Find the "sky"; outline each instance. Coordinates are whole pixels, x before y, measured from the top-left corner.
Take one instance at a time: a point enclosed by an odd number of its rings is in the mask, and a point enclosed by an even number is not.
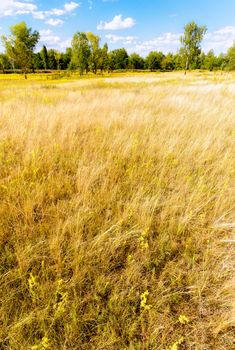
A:
[[[207,25],[207,33],[202,44],[203,49],[206,53],[212,48],[216,54],[226,52],[228,48],[232,46],[235,41],[235,0],[197,0],[193,1],[187,0],[77,0],[0,0],[0,35],[9,35],[9,27],[24,20],[30,28],[40,31],[40,42],[37,47],[38,51],[43,45],[63,51],[70,46],[73,34],[78,31],[92,31],[101,37],[102,43],[107,42],[110,50],[121,47],[125,47],[129,53],[136,52],[144,57],[151,51],[176,52],[180,46],[179,37],[183,32],[185,24],[193,20],[200,25]],[[4,50],[0,43],[0,51]]]

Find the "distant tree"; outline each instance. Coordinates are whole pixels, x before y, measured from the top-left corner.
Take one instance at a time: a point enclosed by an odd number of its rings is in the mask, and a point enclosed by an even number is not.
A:
[[[227,58],[225,54],[221,53],[217,58],[217,65],[219,69],[224,70],[226,66],[227,62]]]
[[[82,32],[77,32],[74,36],[72,40],[72,55],[70,67],[72,69],[78,69],[81,75],[86,71],[87,73],[89,70],[89,60],[91,55],[91,51],[88,39],[86,33]]]
[[[108,61],[107,66],[108,72],[112,72],[115,68],[115,53],[113,51],[109,51],[111,52],[108,52]]]
[[[91,32],[87,32],[86,35],[89,42],[90,47],[89,66],[91,71],[95,74],[97,74],[98,66],[101,53],[100,44],[100,37],[96,35]]]
[[[108,53],[108,46],[106,42],[103,47],[103,48],[100,49],[99,61],[98,66],[102,74],[102,72],[108,70],[109,66]]]
[[[56,50],[52,49],[50,49],[47,51],[48,55],[48,68],[51,70],[56,70],[57,68],[56,54]]]
[[[190,67],[190,69],[194,70],[202,68],[201,67],[201,51],[200,54],[196,55],[191,62]],[[183,62],[183,68],[185,68],[185,62],[184,55],[182,60]]]
[[[235,70],[235,42],[234,45],[230,48],[229,49],[226,56],[227,60],[227,69],[230,70]]]
[[[43,45],[43,47],[40,53],[43,63],[43,66],[45,70],[49,69],[49,61],[47,49],[45,45]]]
[[[128,55],[127,51],[123,48],[119,48],[121,49],[117,49],[110,52],[109,56],[110,62],[109,67],[112,67],[111,70],[117,70],[126,69],[128,66]]]
[[[4,74],[5,70],[6,70],[10,68],[11,66],[11,65],[8,58],[6,54],[0,54],[0,68],[3,72]]]
[[[61,53],[61,59],[60,66],[62,70],[64,70],[68,69],[71,61],[72,53],[72,49],[70,48],[66,48],[66,51],[63,53]]]
[[[182,57],[183,57],[182,52],[182,47],[174,56],[174,69],[177,70],[182,70],[184,67],[184,63]]]
[[[199,68],[202,69],[207,69],[205,68],[205,64],[206,54],[203,52],[201,52],[198,59],[199,59]]]
[[[174,55],[172,53],[168,53],[163,59],[161,64],[161,68],[166,71],[170,71],[174,70],[175,66]]]
[[[150,70],[151,71],[161,70],[162,68],[162,63],[165,56],[164,55],[162,52],[153,51],[149,53],[145,60],[146,66],[146,68]]]
[[[139,70],[144,69],[144,65],[145,63],[143,58],[139,55],[135,53],[132,53],[129,57],[129,63],[128,65],[130,69],[132,69]]]
[[[39,53],[35,53],[33,57],[33,70],[36,69],[36,70],[40,70],[44,68],[44,63],[40,53],[38,52]]]
[[[213,50],[211,50],[206,54],[203,52],[202,51],[199,57],[200,63],[200,69],[203,69],[211,71],[216,70],[224,70],[228,62],[227,59],[226,55],[221,53],[217,57],[215,54]]]
[[[22,22],[10,27],[11,35],[8,37],[2,35],[2,40],[6,51],[7,57],[20,67],[22,71],[25,75],[25,78],[27,78],[27,70],[31,68],[33,64],[33,52],[39,40],[39,31],[32,31],[32,29],[27,27],[26,22]]]
[[[213,50],[210,50],[207,54],[206,56],[205,54],[204,63],[204,68],[207,70],[212,71],[217,68],[217,59],[215,55]]]
[[[56,67],[57,70],[60,70],[61,69],[62,59],[62,53],[57,50],[55,50]]]
[[[197,59],[201,52],[201,43],[206,32],[206,26],[198,26],[195,22],[191,22],[187,24],[186,24],[184,28],[184,34],[180,39],[182,45],[182,49],[181,52],[184,60],[185,66],[185,73],[186,75],[188,69],[189,69],[191,63]]]

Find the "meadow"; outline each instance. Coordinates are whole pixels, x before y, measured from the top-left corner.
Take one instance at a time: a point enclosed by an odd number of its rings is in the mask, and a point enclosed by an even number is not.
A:
[[[93,79],[39,75],[29,75],[27,81],[20,75],[0,75],[0,285],[0,350],[126,350],[230,350],[234,349],[235,311],[234,272],[234,205],[235,77],[234,73],[190,73],[185,77],[182,72],[170,73],[121,74]]]

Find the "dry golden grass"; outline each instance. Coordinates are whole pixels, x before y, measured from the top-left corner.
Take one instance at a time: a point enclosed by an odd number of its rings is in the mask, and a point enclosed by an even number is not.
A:
[[[194,74],[183,77],[182,73],[174,73],[91,80],[69,81],[62,84],[32,80],[31,76],[27,81],[1,80],[0,105],[0,182],[1,310],[0,350],[85,349],[110,350],[139,349],[178,350],[183,349],[228,350],[234,347],[235,297],[233,282],[234,254],[233,230],[234,226],[234,143],[235,75]]]

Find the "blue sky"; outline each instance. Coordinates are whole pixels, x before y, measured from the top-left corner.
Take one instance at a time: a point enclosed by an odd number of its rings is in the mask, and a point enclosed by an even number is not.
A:
[[[73,34],[77,31],[91,31],[99,34],[103,42],[107,42],[110,48],[125,47],[129,53],[136,52],[144,56],[152,50],[160,50],[166,53],[170,51],[175,52],[179,46],[179,37],[183,31],[184,24],[194,19],[199,24],[206,24],[209,29],[203,43],[203,49],[207,51],[213,48],[216,53],[226,52],[235,40],[235,0],[199,0],[195,1],[183,0],[78,0],[0,0],[0,34],[9,34],[9,26],[24,20],[29,26],[40,31],[41,39],[38,49],[44,44],[49,48],[55,48],[61,50],[70,45]],[[4,49],[0,45],[0,50]]]

